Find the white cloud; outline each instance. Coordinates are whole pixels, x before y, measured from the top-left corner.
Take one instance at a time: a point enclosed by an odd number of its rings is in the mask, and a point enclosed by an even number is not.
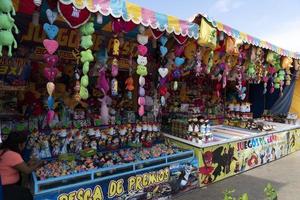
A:
[[[213,10],[214,9],[220,12],[225,12],[223,13],[231,11],[232,9],[236,9],[240,7],[243,3],[239,0],[217,0],[213,6]]]
[[[262,35],[262,39],[263,39],[271,43],[287,50],[293,51],[296,52],[300,52],[300,19],[296,19],[296,20],[278,24],[275,28],[270,31],[273,31]]]

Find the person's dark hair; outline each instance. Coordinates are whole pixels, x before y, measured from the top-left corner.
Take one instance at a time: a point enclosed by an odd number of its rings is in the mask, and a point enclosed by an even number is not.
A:
[[[25,143],[27,140],[27,135],[23,133],[13,132],[11,132],[1,146],[0,149],[3,150],[0,155],[0,157],[8,150],[16,152],[21,154],[19,147],[19,144]]]

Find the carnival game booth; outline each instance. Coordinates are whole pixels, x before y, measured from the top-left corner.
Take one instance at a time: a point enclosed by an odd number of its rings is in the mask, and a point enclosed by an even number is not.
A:
[[[253,121],[262,111],[256,112],[256,106],[262,103],[257,99],[251,99],[251,88],[257,86],[262,88],[261,96],[265,97],[268,93],[277,94],[278,101],[286,95],[299,65],[298,54],[286,51],[261,41],[255,46],[257,40],[250,37],[240,40],[227,32],[229,28],[219,29],[207,18],[202,17],[194,22],[189,22],[149,10],[123,0],[115,1],[36,0],[14,1],[5,0],[5,6],[0,7],[6,17],[1,26],[0,37],[4,37],[1,72],[2,102],[1,131],[3,138],[12,131],[30,131],[30,136],[28,142],[26,156],[44,160],[46,164],[32,174],[32,190],[36,199],[57,199],[62,200],[74,198],[123,199],[154,199],[169,198],[179,192],[189,190],[204,185],[283,156],[297,148],[298,127],[268,123],[263,121]],[[271,47],[266,50],[262,44]],[[255,158],[260,152],[262,157]]]
[[[299,54],[287,51],[222,24],[202,15],[197,15],[193,21],[200,26],[197,50],[195,56],[196,64],[194,68],[194,79],[182,78],[188,92],[179,94],[180,104],[177,108],[170,106],[166,113],[175,112],[162,117],[162,129],[169,142],[179,147],[187,149],[193,149],[199,163],[199,179],[200,187],[204,186],[283,157],[299,149],[299,126],[289,120],[288,116],[294,115],[288,114],[296,80],[299,68]],[[205,105],[202,101],[208,102]]]
[[[168,97],[168,84],[175,57],[168,56],[174,48],[178,47],[176,66],[181,67],[185,60],[183,55],[184,45],[187,41],[197,39],[199,35],[199,25],[155,12],[124,1],[69,1],[37,0],[13,1],[8,0],[0,2],[1,17],[6,17],[1,25],[0,35],[3,48],[1,52],[1,131],[3,140],[11,131],[30,132],[24,157],[33,157],[44,161],[44,165],[32,174],[31,188],[35,199],[139,199],[166,199],[178,193],[198,187],[198,164],[193,151],[179,148],[165,142],[160,129],[160,105],[166,105]]]

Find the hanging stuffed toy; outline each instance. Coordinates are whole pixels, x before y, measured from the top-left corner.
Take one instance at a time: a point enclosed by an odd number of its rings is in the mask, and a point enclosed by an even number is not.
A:
[[[286,72],[286,74],[285,81],[286,85],[290,85],[291,81],[291,73],[290,68],[292,67],[293,59],[288,57],[283,57],[282,60],[282,70],[283,68]]]
[[[53,18],[49,18],[48,16],[49,23],[45,23],[43,26],[43,30],[44,30],[49,39],[44,39],[43,44],[47,52],[44,56],[44,60],[46,61],[47,65],[44,69],[44,75],[48,80],[47,87],[46,85],[47,91],[49,96],[47,102],[48,105],[47,124],[51,123],[53,119],[55,114],[54,111],[54,103],[53,92],[55,88],[55,86],[54,81],[58,73],[58,69],[55,67],[58,61],[58,56],[53,54],[57,51],[58,47],[58,42],[53,39],[57,36],[58,32],[58,28],[57,26],[53,24],[57,17]],[[52,10],[48,9],[47,12],[49,16],[52,12]]]
[[[145,27],[141,25],[139,27],[139,33],[137,36],[137,40],[139,44],[138,47],[137,69],[136,72],[140,77],[139,78],[139,94],[138,103],[139,107],[138,112],[139,116],[143,116],[145,112],[144,108],[145,102],[145,91],[144,87],[145,83],[145,78],[143,77],[147,76],[148,73],[146,65],[147,65],[148,61],[146,55],[148,51],[148,49],[146,45],[148,42],[148,37],[145,33]],[[131,80],[129,77],[129,82],[130,84]],[[127,88],[128,86],[128,81],[127,83]]]
[[[118,57],[120,53],[120,45],[121,43],[118,37],[118,35],[114,35],[112,50],[113,50],[112,55],[114,56],[111,67],[111,74],[112,78],[111,83],[111,95],[113,96],[117,96],[118,94],[118,80],[116,78],[118,74],[119,65],[117,56]],[[115,33],[117,33],[116,31]]]
[[[13,33],[13,29],[14,29],[14,33],[18,35],[19,31],[17,27],[14,23],[16,21],[10,16],[16,14],[15,11],[13,4],[11,0],[0,0],[0,58],[2,55],[2,50],[3,46],[7,46],[8,48],[8,54],[7,54],[10,58],[12,55],[12,48],[17,48],[17,43],[14,37]]]
[[[281,68],[280,61],[280,55],[274,52],[269,50],[266,58],[266,62],[267,62],[276,68],[276,72],[277,71]]]
[[[126,80],[125,82],[126,88],[124,89],[128,90],[128,91],[127,95],[129,99],[132,99],[132,92],[134,89],[134,81],[132,77],[132,55],[130,55],[129,64],[129,76]],[[147,47],[146,49],[142,47],[145,50],[142,52],[145,52],[141,54],[145,55],[147,52]],[[143,46],[144,45],[139,45],[138,50],[139,48],[139,47],[142,48],[139,46]],[[141,53],[139,50],[138,51]]]
[[[196,76],[200,76],[200,72],[201,73],[203,68],[202,67],[202,61],[201,63],[202,59],[202,52],[200,46],[197,50],[197,52],[195,56],[195,70]]]
[[[81,99],[85,100],[89,98],[89,93],[87,88],[89,84],[89,79],[88,75],[90,62],[94,61],[94,57],[90,48],[93,46],[92,35],[95,31],[93,22],[90,22],[85,24],[80,28],[81,38],[80,46],[84,49],[80,53],[80,60],[83,65],[82,71],[83,75],[80,80],[80,90],[79,92]]]
[[[168,40],[168,38],[164,36],[161,36],[160,41],[161,46],[159,47],[161,58],[161,66],[158,70],[159,76],[160,74],[159,81],[160,81],[159,88],[158,92],[160,96],[160,101],[162,106],[164,106],[166,103],[166,95],[168,91],[167,86],[167,76],[169,72],[169,70],[166,66],[167,64],[166,59],[165,57],[168,51],[167,47],[165,46]]]
[[[217,38],[217,32],[216,28],[215,28],[209,24],[209,23],[204,17],[201,19],[200,30],[199,28],[200,33],[199,35],[198,44],[201,46],[208,47],[213,50],[216,48]]]

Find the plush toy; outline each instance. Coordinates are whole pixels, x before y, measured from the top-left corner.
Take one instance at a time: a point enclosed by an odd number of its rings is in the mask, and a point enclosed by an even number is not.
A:
[[[196,76],[200,76],[200,74],[202,71],[202,61],[201,63],[202,59],[202,53],[201,48],[198,48],[197,52],[195,56],[195,60],[196,60],[195,64],[195,68]]]
[[[115,57],[112,62],[112,66],[111,73],[113,77],[116,77],[118,74],[118,61]]]
[[[105,96],[101,99],[98,100],[101,102],[101,119],[103,124],[106,125],[108,124],[109,120],[109,114],[107,105],[108,103],[108,97],[103,89],[101,89],[104,95]]]
[[[106,94],[107,94],[107,93],[109,90],[109,85],[108,81],[106,77],[105,69],[103,68],[101,69],[100,69],[98,78],[97,83],[97,87],[100,91],[101,90],[103,89]]]
[[[94,61],[94,57],[91,50],[88,48],[91,48],[93,46],[92,35],[95,31],[93,22],[90,22],[85,24],[80,28],[81,38],[81,44],[80,42],[81,47],[85,49],[85,51],[81,51],[80,54],[81,57],[80,58],[81,63],[83,63],[83,75],[81,78],[80,85],[80,89],[79,93],[81,98],[85,100],[88,99],[89,95],[88,89],[87,89],[89,82],[88,74],[89,70],[89,66],[90,62]]]
[[[118,56],[119,54],[120,41],[116,38],[113,40],[113,54],[114,56]]]
[[[11,0],[0,0],[0,12],[5,13],[7,13],[10,18],[11,18],[11,15],[16,15],[16,14],[13,4]]]
[[[1,32],[0,30],[0,56],[2,56],[2,50],[3,46],[8,46],[9,50],[8,51],[8,56],[12,57],[12,48],[17,48],[17,43],[11,31],[2,30]]]
[[[15,21],[14,19],[10,17],[6,14],[1,13],[0,16],[0,29],[5,30],[12,31],[13,27],[16,34],[20,33],[19,32],[19,31],[17,27],[14,23]]]
[[[255,66],[254,63],[250,62],[248,66],[247,73],[248,77],[251,78],[255,78],[255,72],[256,74],[255,70]]]
[[[126,86],[126,90],[133,91],[134,89],[134,81],[132,77],[131,76],[127,78],[125,82]]]

